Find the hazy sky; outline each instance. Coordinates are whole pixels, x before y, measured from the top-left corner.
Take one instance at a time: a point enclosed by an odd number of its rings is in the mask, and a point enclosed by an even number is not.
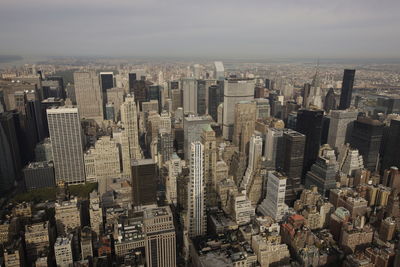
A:
[[[199,0],[195,1],[187,0],[0,0],[0,54],[41,55],[153,56],[246,57],[275,58],[279,57],[364,58],[400,58],[400,0],[273,0]]]

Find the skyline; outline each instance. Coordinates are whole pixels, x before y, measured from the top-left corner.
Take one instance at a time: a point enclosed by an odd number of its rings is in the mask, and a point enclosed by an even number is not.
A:
[[[381,3],[374,1],[348,1],[323,2],[314,0],[269,2],[254,0],[250,4],[236,1],[219,1],[215,3],[208,0],[200,2],[176,0],[168,1],[150,0],[129,1],[121,0],[110,2],[102,0],[98,1],[89,0],[82,3],[74,0],[63,3],[46,0],[39,0],[34,3],[25,0],[19,1],[4,0],[0,12],[0,34],[2,41],[0,55],[46,56],[175,57],[186,58],[190,57],[243,58],[330,58],[334,59],[347,58],[374,59],[399,58],[397,49],[400,45],[400,29],[394,26],[400,24],[400,19],[396,13],[400,6],[398,1],[385,1]]]

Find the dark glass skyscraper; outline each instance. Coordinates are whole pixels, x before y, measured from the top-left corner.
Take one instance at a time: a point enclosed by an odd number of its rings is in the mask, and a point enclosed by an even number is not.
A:
[[[206,88],[206,81],[204,80],[197,80],[197,114],[200,115],[204,115],[206,112],[206,90],[209,88]]]
[[[385,140],[383,154],[381,169],[382,172],[387,169],[388,169],[393,166],[394,166],[400,169],[400,150],[398,146],[399,146],[400,142],[400,120],[392,119],[390,123],[390,127],[387,130],[385,136]]]
[[[132,92],[135,82],[137,79],[136,73],[129,73],[128,77],[129,79],[129,91]]]
[[[113,73],[111,72],[102,72],[100,73],[100,77],[101,89],[103,93],[105,93],[107,89],[113,88],[114,86]]]
[[[311,167],[315,162],[317,158],[319,149],[321,144],[322,129],[323,121],[323,110],[302,109],[298,111],[296,127],[296,130],[306,136],[306,140],[304,153],[303,176],[309,171]]]
[[[340,99],[339,109],[341,110],[345,110],[349,108],[351,103],[352,93],[354,81],[355,74],[355,70],[353,69],[345,69],[343,79],[341,92]]]
[[[132,194],[133,204],[136,206],[154,204],[157,202],[157,179],[158,177],[157,166],[153,159],[141,159],[139,160],[134,160],[132,164]]]
[[[359,117],[354,123],[352,134],[350,140],[350,145],[354,148],[358,149],[363,158],[364,163],[364,167],[369,170],[374,171],[378,162],[378,158],[383,134],[383,124],[379,121],[364,117]]]
[[[217,85],[212,85],[208,88],[209,92],[209,97],[208,102],[209,115],[214,119],[212,120],[217,121],[218,111],[218,107],[220,103],[222,103],[224,95],[224,85],[223,81],[217,81]]]
[[[282,166],[279,170],[287,176],[286,189],[285,201],[290,204],[294,202],[296,199],[297,192],[301,189],[301,180],[303,165],[303,160],[306,138],[306,136],[296,131],[287,129],[283,133],[282,148],[277,147],[277,149],[282,150],[283,158]],[[278,157],[277,161],[281,161]]]

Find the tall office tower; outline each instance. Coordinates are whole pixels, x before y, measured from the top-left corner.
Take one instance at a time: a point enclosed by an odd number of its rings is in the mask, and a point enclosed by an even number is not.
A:
[[[217,85],[211,85],[208,89],[208,113],[216,122],[218,121],[218,117],[217,116],[218,114],[217,109],[218,111],[218,106],[223,102],[224,96],[224,85],[223,81],[217,81]]]
[[[73,236],[74,235],[70,234],[68,236],[64,237],[61,236],[57,237],[56,241],[54,245],[54,250],[55,258],[57,266],[63,267],[73,265]]]
[[[251,139],[250,140],[249,151],[248,155],[249,155],[248,165],[242,180],[241,179],[240,187],[247,191],[245,192],[249,195],[250,184],[254,181],[252,181],[256,172],[260,165],[260,160],[262,156],[262,152],[263,142],[261,136],[256,135],[252,135]]]
[[[265,88],[269,90],[269,89],[273,89],[271,87],[271,80],[269,79],[265,79]]]
[[[121,120],[127,132],[131,159],[141,159],[141,150],[139,145],[138,134],[138,128],[137,109],[134,97],[130,95],[127,95],[124,102],[121,106]]]
[[[216,139],[216,135],[214,131],[209,124],[203,127],[203,131],[201,135],[201,142],[204,147],[204,178],[206,185],[206,202],[208,206],[216,206],[217,198],[215,189],[216,185],[213,182],[215,178],[216,172],[217,152]]]
[[[371,171],[376,170],[379,158],[380,147],[382,139],[383,133],[383,124],[379,121],[364,117],[359,117],[354,123],[350,144],[352,147],[358,149],[363,158],[365,168]]]
[[[150,85],[149,88],[148,92],[148,96],[147,101],[156,100],[158,101],[158,110],[156,111],[160,112],[162,109],[162,102],[163,104],[162,94],[163,88],[159,85]]]
[[[137,77],[136,73],[129,73],[128,76],[128,80],[129,92],[133,92],[133,91]]]
[[[283,129],[273,128],[268,128],[268,130],[265,138],[264,155],[267,161],[271,162],[271,165],[275,167],[275,169],[280,169],[282,168],[283,160],[282,154],[283,136]]]
[[[256,118],[259,119],[265,119],[269,117],[270,117],[270,109],[269,100],[267,99],[261,98],[259,99],[255,99],[256,103]]]
[[[175,205],[177,204],[177,179],[178,175],[182,172],[182,161],[175,152],[173,154],[170,160],[166,162],[166,164],[168,171],[168,175],[166,181],[166,196],[168,203],[171,203]]]
[[[287,178],[282,174],[278,172],[274,171],[269,171],[268,174],[267,184],[266,188],[267,188],[266,196],[262,203],[258,207],[258,211],[265,216],[271,216],[275,221],[280,221],[288,210],[288,206],[285,203],[285,198],[286,184]]]
[[[109,103],[105,104],[105,120],[114,121],[115,121],[115,113],[114,104],[112,103]]]
[[[131,166],[130,159],[129,144],[127,130],[123,129],[115,129],[112,134],[114,139],[117,144],[117,146],[119,151],[121,166],[121,177],[123,178],[130,179],[131,177]]]
[[[399,150],[397,146],[400,144],[400,119],[392,119],[390,122],[390,126],[387,131],[386,139],[384,145],[383,157],[382,160],[381,171],[388,169],[393,166],[400,168],[400,148]]]
[[[249,141],[254,132],[255,128],[256,114],[256,110],[257,104],[253,101],[241,101],[235,105],[234,116],[234,122],[233,141],[234,145],[239,146],[239,151],[247,154]]]
[[[103,214],[101,205],[100,200],[100,195],[95,191],[94,191],[90,193],[89,198],[89,213],[91,230],[96,233],[97,236],[101,236],[100,235],[103,231]]]
[[[159,130],[160,132],[164,132],[171,133],[172,128],[171,115],[170,113],[164,110],[164,111],[161,112],[160,117],[160,121]]]
[[[204,174],[204,146],[200,142],[196,141],[196,142],[191,143],[191,148],[190,167],[190,173],[188,187],[188,194],[187,221],[186,219],[189,237],[194,237],[201,236],[206,234],[206,209],[205,196],[206,184]]]
[[[282,167],[277,169],[284,173],[287,177],[286,186],[286,192],[285,199],[286,203],[291,203],[296,200],[297,191],[301,190],[301,179],[303,168],[303,161],[305,150],[306,136],[298,132],[289,129],[284,131],[283,136],[283,160]]]
[[[100,72],[100,87],[103,94],[103,102],[104,104],[108,102],[107,95],[107,90],[113,88],[114,86],[114,76],[113,72]]]
[[[190,78],[186,78],[181,80],[181,84],[183,93],[183,107],[185,114],[191,113],[192,114],[197,114],[197,81],[194,79]]]
[[[319,74],[319,70],[317,66],[317,69],[312,81],[310,85],[305,85],[304,90],[304,94],[303,98],[305,108],[316,107],[320,109],[322,108],[322,107],[321,84]]]
[[[324,104],[324,109],[326,112],[330,112],[332,110],[336,110],[337,106],[336,101],[336,97],[333,88],[330,88],[327,93],[325,97]]]
[[[310,170],[311,166],[316,160],[321,143],[322,128],[323,112],[322,110],[302,109],[298,111],[296,127],[296,131],[300,132],[306,136],[306,139],[304,153],[303,172],[303,176],[305,176],[306,172]]]
[[[18,114],[11,112],[4,112],[0,114],[0,128],[2,127],[7,140],[10,147],[11,159],[13,164],[15,176],[17,179],[20,175],[22,168],[20,150],[17,134],[17,128],[18,126],[16,116]],[[5,151],[7,150],[2,150]]]
[[[184,117],[184,124],[183,122],[184,130],[184,159],[189,161],[191,155],[190,151],[192,142],[199,141],[201,140],[201,135],[204,127],[212,122],[212,118],[209,116],[198,116],[190,115],[186,117]]]
[[[345,69],[343,79],[341,93],[340,97],[339,110],[345,110],[349,108],[351,104],[352,94],[354,81],[355,75],[355,70],[353,69]]]
[[[183,107],[183,97],[182,90],[178,89],[173,89],[171,90],[172,108],[173,112],[175,112],[179,107]]]
[[[214,69],[215,79],[218,80],[224,80],[225,78],[224,67],[222,62],[220,61],[215,61],[214,64]]]
[[[152,209],[144,209],[144,218],[143,222],[144,226],[144,231],[146,234],[145,243],[146,241],[145,250],[146,260],[147,266],[160,267],[176,267],[176,236],[172,211],[168,205],[164,207],[159,207]]]
[[[121,119],[120,112],[120,108],[124,100],[125,92],[126,91],[122,88],[120,88],[115,87],[107,90],[106,94],[107,96],[107,101],[108,103],[112,103],[114,107],[114,118],[116,122],[120,121]]]
[[[348,176],[354,176],[356,172],[356,171],[360,170],[364,168],[363,158],[362,157],[357,149],[353,149],[348,146],[346,146],[340,161],[340,171]]]
[[[158,134],[158,138],[157,147],[158,153],[161,157],[160,162],[164,163],[169,160],[172,156],[173,152],[173,137],[171,132],[161,131],[160,130]]]
[[[205,80],[197,80],[197,97],[196,95],[197,102],[196,104],[197,108],[196,113],[199,115],[205,115],[207,111],[207,104],[206,99],[208,88]]]
[[[156,162],[152,159],[140,159],[132,161],[132,193],[133,205],[136,206],[147,205],[156,203],[157,199],[158,172]]]
[[[330,122],[328,136],[328,143],[336,152],[340,153],[342,149],[343,145],[344,145],[350,141],[350,137],[352,132],[354,122],[357,118],[358,112],[353,110],[332,110],[330,114]]]
[[[102,94],[98,77],[94,71],[84,72],[80,71],[78,72],[74,72],[74,82],[76,99],[79,111],[81,118],[89,119],[93,119],[100,124],[103,120],[103,94]]]
[[[133,85],[133,87],[129,89],[129,93],[134,95],[135,100],[140,110],[141,110],[142,106],[142,103],[147,101],[148,99],[148,84],[145,79],[145,76],[142,76],[140,80],[134,80],[132,81]]]
[[[68,107],[57,107],[46,110],[50,136],[52,144],[53,158],[55,171],[55,175],[57,183],[63,181],[69,184],[84,183],[85,181],[85,176],[83,152],[83,136],[78,108]]]
[[[326,144],[321,147],[316,163],[311,166],[311,170],[307,172],[305,182],[305,187],[310,188],[313,186],[317,186],[319,191],[324,195],[331,189],[336,188],[336,179],[339,168],[339,165],[336,159],[335,152],[330,146]]]
[[[16,177],[15,169],[14,167],[12,151],[11,150],[9,140],[8,140],[4,130],[2,124],[0,124],[0,193],[5,193],[9,191],[13,187]]]
[[[121,167],[120,156],[117,142],[108,136],[104,136],[99,138],[96,142],[93,147],[86,151],[84,155],[86,178],[86,182],[98,182],[99,192],[103,195],[107,190],[107,184],[109,179],[113,178],[117,178],[121,177]]]
[[[250,101],[254,99],[254,93],[255,81],[252,79],[234,79],[232,78],[224,81],[224,90],[223,113],[223,136],[225,139],[232,140],[235,118],[235,105],[241,101]]]

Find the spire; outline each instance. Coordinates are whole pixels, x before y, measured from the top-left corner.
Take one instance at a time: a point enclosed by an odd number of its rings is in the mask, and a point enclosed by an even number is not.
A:
[[[319,70],[319,57],[317,60],[316,71],[311,84],[312,87],[320,87],[320,83]]]

